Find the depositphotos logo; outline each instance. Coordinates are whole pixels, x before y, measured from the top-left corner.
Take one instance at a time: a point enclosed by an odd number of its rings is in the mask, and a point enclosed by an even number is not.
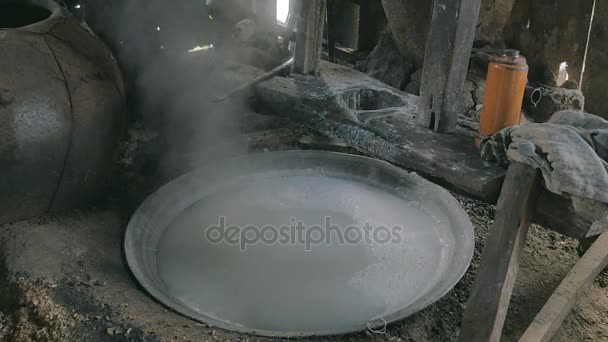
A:
[[[328,245],[357,245],[361,244],[376,245],[399,244],[403,241],[402,233],[404,229],[400,226],[387,227],[383,226],[374,226],[368,223],[361,226],[354,225],[343,227],[332,223],[331,217],[325,217],[324,225],[306,225],[301,221],[294,218],[290,218],[290,224],[278,226],[268,225],[260,227],[253,225],[242,226],[236,225],[227,225],[227,217],[219,216],[218,224],[207,227],[205,231],[205,237],[211,244],[226,244],[240,247],[243,252],[250,246],[261,244],[269,245],[304,246],[306,251],[310,251],[313,246]]]

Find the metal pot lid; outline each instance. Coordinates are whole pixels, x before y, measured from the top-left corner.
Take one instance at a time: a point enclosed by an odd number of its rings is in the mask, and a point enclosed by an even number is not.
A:
[[[125,242],[126,259],[135,277],[150,294],[166,306],[197,321],[233,331],[278,337],[342,334],[367,329],[382,329],[386,324],[406,317],[428,306],[443,296],[460,280],[470,263],[474,247],[474,236],[471,222],[456,200],[444,189],[412,173],[408,173],[385,162],[358,156],[318,151],[291,151],[254,154],[210,165],[187,174],[167,184],[147,199],[135,213],[127,228]]]

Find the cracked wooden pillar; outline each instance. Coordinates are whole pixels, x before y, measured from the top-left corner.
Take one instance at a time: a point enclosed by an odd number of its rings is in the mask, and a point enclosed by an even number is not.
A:
[[[430,31],[427,40],[424,59],[417,121],[418,125],[440,132],[449,132],[455,130],[458,116],[457,105],[467,72],[478,20],[481,0],[434,0]]]
[[[326,0],[304,0],[300,2],[300,8],[297,26],[296,47],[294,65],[294,71],[298,73],[307,74],[317,74],[319,69],[323,39],[324,28],[326,17]]]

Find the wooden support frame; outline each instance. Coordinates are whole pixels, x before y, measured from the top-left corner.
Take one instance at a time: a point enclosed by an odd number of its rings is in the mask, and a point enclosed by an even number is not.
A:
[[[455,130],[458,116],[457,107],[468,69],[481,4],[481,0],[434,0],[430,31],[427,40],[424,59],[417,121],[418,125],[440,132],[449,132]]]
[[[326,17],[326,8],[327,10],[326,0],[301,0],[300,5],[299,16],[297,25],[296,44],[294,67],[294,72],[305,74],[317,74],[319,70]]]
[[[524,246],[530,220],[540,188],[540,172],[527,165],[519,163],[512,163],[509,167],[497,206],[495,220],[482,253],[480,267],[465,312],[462,326],[458,341],[463,342],[485,342],[492,341],[499,342],[519,266],[519,259]]]
[[[608,266],[608,233],[603,233],[592,245],[589,249],[565,277],[531,324],[520,339],[519,342],[549,342],[557,330],[561,325],[584,291],[603,269]]]

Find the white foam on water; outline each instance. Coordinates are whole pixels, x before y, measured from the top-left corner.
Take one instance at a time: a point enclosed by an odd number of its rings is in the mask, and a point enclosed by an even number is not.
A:
[[[431,290],[445,269],[454,247],[444,221],[430,215],[416,199],[395,195],[362,182],[306,174],[261,178],[255,181],[235,185],[227,192],[204,198],[188,209],[169,226],[158,247],[158,271],[165,285],[174,298],[208,316],[252,329],[291,332],[339,330],[352,329],[412,304]],[[331,223],[343,229],[353,225],[361,227],[368,222],[371,226],[402,227],[399,243],[380,244],[376,243],[340,244],[333,235],[331,244],[314,245],[307,251],[305,246],[275,243],[270,245],[262,243],[251,245],[244,252],[239,246],[226,243],[214,244],[205,239],[205,228],[218,224],[218,216],[226,216],[226,226],[235,225],[242,227],[253,225],[258,227],[292,225],[292,217],[308,226],[325,226],[325,217],[331,217]]]

